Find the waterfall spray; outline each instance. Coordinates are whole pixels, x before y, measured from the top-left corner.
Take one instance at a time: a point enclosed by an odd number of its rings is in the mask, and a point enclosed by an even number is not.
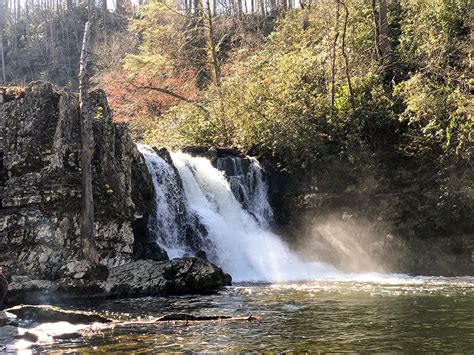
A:
[[[230,273],[235,281],[277,281],[306,280],[325,277],[338,273],[331,265],[317,262],[307,263],[301,261],[278,236],[270,232],[268,219],[272,216],[267,196],[267,186],[264,181],[261,168],[256,160],[251,160],[248,175],[244,176],[241,167],[236,167],[236,175],[227,179],[223,172],[214,167],[208,159],[201,157],[196,157],[183,153],[171,153],[172,160],[179,176],[170,164],[160,157],[151,149],[142,147],[141,150],[153,175],[157,201],[156,226],[162,233],[158,241],[172,256],[181,256],[190,250],[179,234],[180,228],[174,224],[178,220],[172,211],[176,211],[177,196],[173,193],[177,178],[182,182],[184,196],[179,196],[186,209],[181,215],[195,216],[208,232],[201,244],[209,259],[222,267],[226,272]],[[240,189],[241,201],[237,200],[234,194],[236,187]]]

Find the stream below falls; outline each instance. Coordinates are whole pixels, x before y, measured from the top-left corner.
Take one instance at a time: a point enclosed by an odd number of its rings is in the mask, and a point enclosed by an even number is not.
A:
[[[474,348],[474,278],[437,278],[394,276],[366,275],[340,280],[325,280],[306,282],[267,284],[238,284],[212,295],[160,298],[156,297],[107,301],[74,305],[74,309],[92,310],[116,319],[139,321],[131,326],[93,331],[85,337],[69,340],[57,340],[41,345],[34,350],[56,353],[69,352],[134,352],[139,353],[179,351],[238,352],[284,351],[339,352],[345,351],[462,352],[472,352]],[[196,315],[220,315],[242,317],[252,314],[262,317],[257,321],[230,321],[142,323],[140,321],[152,320],[170,313],[186,313]]]

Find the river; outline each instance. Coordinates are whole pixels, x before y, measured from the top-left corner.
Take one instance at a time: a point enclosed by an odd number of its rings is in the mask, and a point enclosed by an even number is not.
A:
[[[262,319],[255,321],[228,320],[220,321],[196,322],[135,323],[129,326],[92,332],[89,336],[75,340],[57,340],[49,344],[43,344],[37,351],[59,352],[144,352],[259,352],[263,351],[356,352],[374,351],[433,352],[474,352],[474,278],[414,278],[365,275],[350,277],[346,280],[326,280],[307,282],[268,284],[239,284],[212,295],[179,297],[126,299],[74,306],[75,309],[93,310],[117,319],[142,321],[155,319],[169,313],[186,313],[196,315],[222,315],[239,317],[257,314]]]

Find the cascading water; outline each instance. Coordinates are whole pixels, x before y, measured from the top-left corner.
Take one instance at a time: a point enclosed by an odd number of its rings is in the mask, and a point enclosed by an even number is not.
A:
[[[225,172],[226,175],[229,180],[230,187],[234,195],[244,208],[248,212],[253,215],[261,227],[268,227],[273,214],[267,197],[268,189],[263,177],[263,170],[258,162],[255,158],[249,157],[242,158],[238,157],[226,157],[217,160],[217,169]]]
[[[149,171],[151,175],[155,193],[155,203],[154,214],[151,218],[150,225],[150,231],[155,237],[158,243],[167,253],[170,258],[180,257],[194,253],[203,248],[206,243],[204,226],[200,224],[198,218],[189,211],[180,177],[175,167],[162,157],[153,149],[144,145],[138,145],[138,149],[143,155]],[[208,244],[207,249],[212,249]]]
[[[247,174],[237,167],[237,174],[227,180],[223,172],[214,167],[208,159],[201,157],[193,157],[184,153],[171,153],[173,163],[179,174],[179,179],[173,168],[150,148],[140,147],[153,177],[156,193],[157,204],[156,221],[163,233],[158,240],[171,256],[181,256],[189,251],[179,233],[179,228],[173,225],[178,218],[171,211],[175,211],[174,200],[169,198],[174,190],[173,179],[182,182],[187,216],[196,217],[207,231],[206,241],[201,244],[209,259],[222,267],[226,272],[230,273],[235,281],[281,281],[314,279],[338,273],[331,265],[320,263],[303,263],[280,238],[269,230],[268,218],[272,215],[267,198],[267,187],[263,179],[261,168],[256,160],[250,160]],[[239,188],[240,203],[236,198],[230,184]]]
[[[159,244],[167,253],[170,258],[179,257],[189,251],[180,239],[179,221],[181,216],[184,212],[180,202],[178,180],[177,175],[172,166],[156,153],[152,148],[142,145],[138,145],[138,149],[143,155],[149,171],[151,175],[155,193],[155,213],[151,220],[151,230],[154,234]]]

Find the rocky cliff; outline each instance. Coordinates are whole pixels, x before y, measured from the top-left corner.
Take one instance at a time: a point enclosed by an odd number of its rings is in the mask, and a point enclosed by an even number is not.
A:
[[[474,274],[474,215],[473,196],[457,196],[451,199],[440,197],[444,187],[437,183],[428,168],[420,175],[421,167],[399,166],[386,171],[380,169],[362,173],[341,164],[322,167],[316,172],[294,176],[275,174],[271,180],[276,217],[280,230],[297,251],[309,260],[317,259],[332,263],[342,270],[351,272],[364,271],[397,272],[419,275],[461,276]],[[446,178],[449,183],[456,184],[456,176]]]
[[[12,286],[28,283],[33,280],[53,282],[70,279],[79,280],[106,279],[108,271],[137,259],[166,260],[166,256],[148,233],[148,219],[153,209],[154,192],[150,176],[142,156],[137,150],[131,139],[126,126],[114,123],[103,91],[95,91],[90,94],[94,116],[94,144],[93,167],[95,222],[94,228],[102,267],[92,267],[83,261],[80,249],[80,229],[79,224],[81,203],[80,126],[77,96],[63,91],[46,82],[35,82],[23,89],[0,89],[0,179],[1,183],[0,198],[2,202],[0,213],[0,265],[13,281]]]

